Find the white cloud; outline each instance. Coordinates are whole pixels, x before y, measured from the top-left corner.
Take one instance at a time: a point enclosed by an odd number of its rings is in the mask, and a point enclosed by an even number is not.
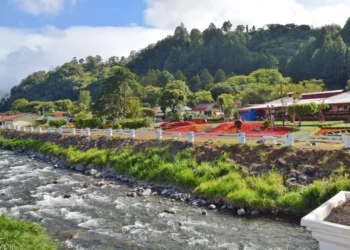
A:
[[[209,26],[209,22],[213,22],[220,27],[224,21],[230,20],[234,26],[241,24],[260,27],[270,23],[279,23],[284,24],[288,23],[309,24],[316,26],[316,27],[332,23],[344,24],[347,19],[350,15],[350,0],[322,0],[316,2],[322,2],[310,8],[306,8],[308,0],[266,0],[264,1],[258,0],[192,0],[145,0],[147,4],[147,8],[145,12],[145,17],[146,23],[154,27],[167,28],[173,28],[180,24],[181,20],[189,28],[198,28],[203,29]]]
[[[38,30],[33,30],[0,28],[0,68],[0,93],[9,92],[10,88],[18,83],[29,74],[41,70],[47,70],[70,60],[74,57],[81,58],[85,58],[90,55],[99,55],[106,59],[112,56],[128,56],[131,51],[141,49],[152,43],[154,43],[172,33],[172,31],[164,29],[157,29],[138,27],[73,27],[63,30],[58,29],[52,26],[48,26]]]
[[[45,14],[52,15],[56,14],[63,9],[65,4],[68,3],[75,5],[77,1],[78,0],[10,0],[13,4],[17,6],[20,10],[26,13],[31,14],[36,16],[41,14]]]

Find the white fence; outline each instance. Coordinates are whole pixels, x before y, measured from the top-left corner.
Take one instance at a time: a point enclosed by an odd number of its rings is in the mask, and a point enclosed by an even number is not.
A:
[[[20,131],[42,133],[56,133],[60,134],[83,135],[90,138],[91,133],[96,133],[109,136],[110,137],[116,135],[123,138],[129,138],[133,139],[143,135],[150,139],[154,138],[160,140],[166,137],[179,140],[184,139],[193,144],[197,138],[206,139],[227,139],[233,141],[237,141],[238,144],[244,144],[248,141],[252,141],[258,143],[266,143],[279,144],[287,146],[293,146],[294,142],[317,143],[315,142],[327,143],[344,144],[344,148],[350,148],[350,135],[328,136],[311,136],[308,134],[288,134],[284,135],[264,134],[246,134],[242,133],[236,134],[210,133],[202,133],[188,132],[184,133],[178,132],[164,132],[160,129],[156,130],[138,130],[92,129],[88,128],[84,129],[69,128],[39,128],[14,126],[5,124],[0,126],[0,129],[13,129]]]

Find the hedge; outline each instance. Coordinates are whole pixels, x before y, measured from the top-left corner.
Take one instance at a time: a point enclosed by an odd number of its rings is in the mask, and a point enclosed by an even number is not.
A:
[[[139,119],[126,119],[121,121],[120,124],[123,129],[137,129],[145,127],[149,127],[152,123],[152,119],[150,118],[141,118]]]

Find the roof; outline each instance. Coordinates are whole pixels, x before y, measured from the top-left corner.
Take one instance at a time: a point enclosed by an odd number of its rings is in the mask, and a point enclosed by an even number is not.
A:
[[[350,91],[345,92],[342,90],[335,90],[333,91],[316,92],[310,93],[306,93],[302,95],[300,99],[295,100],[291,97],[281,98],[286,101],[287,105],[294,104],[292,103],[302,104],[313,103],[320,104],[324,103],[325,104],[341,104],[350,103]],[[282,107],[282,103],[280,98],[271,102],[266,103],[240,109],[238,110],[244,111],[254,109],[267,109],[269,105],[270,107],[272,104],[274,108],[278,107]],[[308,98],[303,98],[303,97],[307,97]]]
[[[215,103],[210,103],[206,104],[199,104],[195,106],[192,110],[193,111],[209,111],[216,107],[219,108],[219,106]]]
[[[268,108],[268,106],[272,107],[273,106],[274,108],[278,107],[282,107],[284,102],[285,103],[287,104],[285,105],[289,105],[294,103],[295,101],[293,97],[284,97],[286,98],[282,98],[275,100],[262,104],[260,104],[249,107],[239,109],[239,110],[244,111],[244,110],[257,109],[264,109]]]
[[[14,119],[22,116],[26,115],[28,114],[17,114],[17,115],[1,116],[0,117],[0,122],[6,121],[10,121]]]
[[[54,112],[50,113],[54,116],[58,117],[62,117],[63,116],[63,112],[59,111]]]
[[[338,95],[330,97],[324,100],[324,103],[327,104],[339,104],[350,103],[350,91],[349,91],[342,93]]]

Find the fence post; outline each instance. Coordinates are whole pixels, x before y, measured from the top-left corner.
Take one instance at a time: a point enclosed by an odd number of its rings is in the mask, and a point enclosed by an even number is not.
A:
[[[130,133],[130,138],[134,139],[135,137],[135,132],[136,134],[135,130],[131,130]]]
[[[113,129],[111,128],[109,128],[107,132],[109,137],[113,137]]]
[[[294,145],[294,138],[293,134],[286,134],[286,146],[289,147]]]
[[[32,127],[30,127],[30,132],[33,133],[34,132],[34,128]]]
[[[238,136],[238,144],[245,144],[246,142],[246,137],[245,133],[239,133]]]
[[[51,128],[50,126],[47,130],[47,133],[51,133]]]
[[[57,129],[57,133],[61,135],[62,135],[63,131],[63,129],[61,127]]]
[[[26,127],[23,127],[23,132],[26,132]]]
[[[0,129],[4,129],[4,125],[2,125],[1,124]]]
[[[344,140],[345,144],[344,147],[345,149],[349,149],[350,147],[350,136],[345,136]]]
[[[156,129],[156,138],[157,140],[161,140],[162,138],[162,130],[158,129],[157,131]]]
[[[42,133],[42,128],[40,126],[38,129],[39,134],[40,133]]]
[[[75,128],[71,128],[71,134],[74,135],[76,134],[76,129]]]
[[[16,126],[16,131],[20,131],[20,126]]]
[[[90,128],[86,128],[85,132],[85,136],[90,137],[91,135],[91,133]]]
[[[188,132],[188,143],[194,143],[194,132]]]

